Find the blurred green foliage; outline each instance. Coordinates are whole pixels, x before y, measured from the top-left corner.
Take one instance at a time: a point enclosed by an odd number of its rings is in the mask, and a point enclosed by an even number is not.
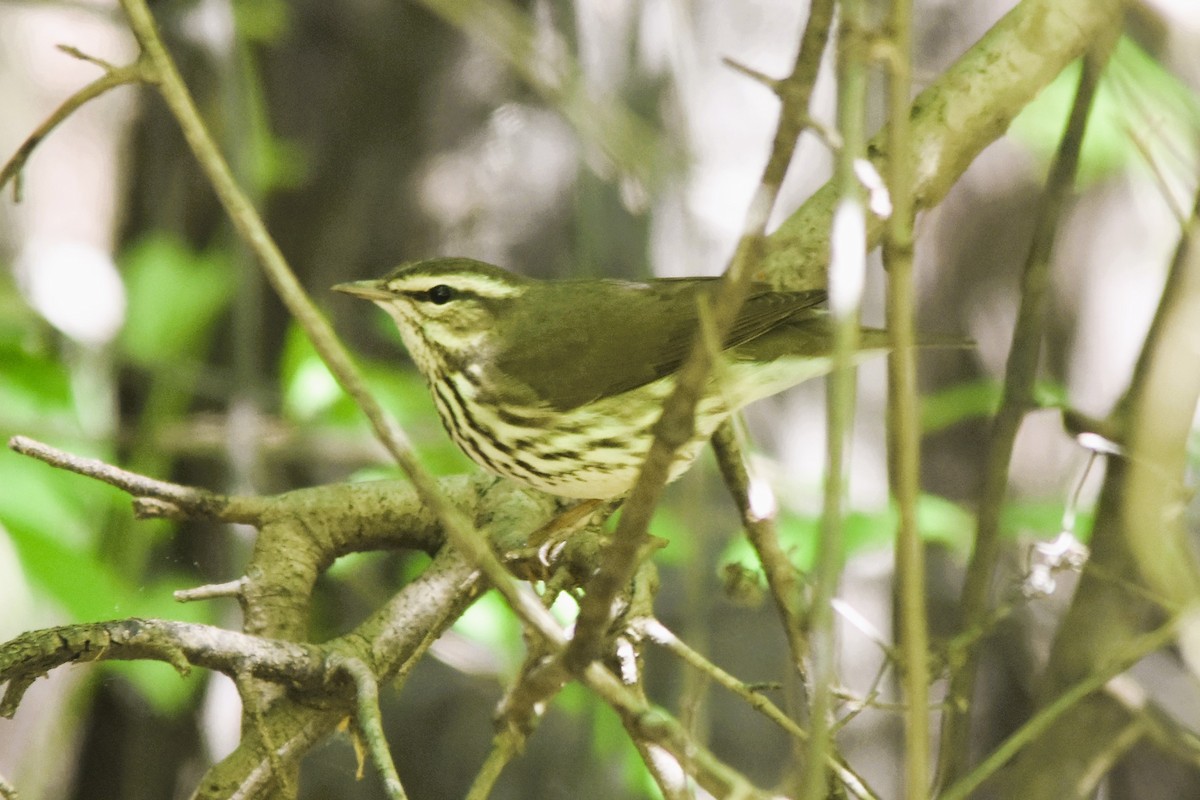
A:
[[[404,356],[393,326],[389,324],[390,336],[397,338],[395,360],[387,362],[359,359],[359,365],[375,397],[400,423],[420,449],[424,465],[435,475],[459,474],[471,470],[473,465],[441,429],[433,402],[420,376]],[[290,423],[312,430],[327,427],[369,436],[369,427],[360,410],[338,384],[297,324],[289,325],[280,359],[280,383],[283,417]],[[351,477],[352,481],[400,477],[399,469],[385,464],[364,469]]]
[[[1002,401],[1003,384],[996,379],[984,378],[977,380],[960,382],[938,391],[923,395],[920,399],[920,419],[922,431],[926,434],[936,433],[969,419],[989,419],[998,409]],[[1047,381],[1038,381],[1034,387],[1034,400],[1038,408],[1069,408],[1066,387],[1061,384]]]
[[[948,548],[965,558],[969,554],[976,526],[974,514],[956,503],[935,495],[923,494],[917,500],[917,528],[924,541]],[[1060,501],[1012,501],[1005,508],[1001,518],[1002,533],[1011,538],[1022,537],[1046,539],[1056,536],[1063,528],[1064,506]],[[876,512],[850,511],[845,520],[845,559],[859,554],[891,548],[898,521],[895,507]],[[781,544],[798,570],[808,572],[815,561],[820,525],[820,517],[800,515],[784,511],[777,520]],[[743,536],[732,539],[722,558],[722,570],[733,564],[743,569],[760,570],[757,556]],[[1077,513],[1074,533],[1085,542],[1090,534],[1092,517],[1089,510]]]
[[[22,311],[23,325],[0,327],[0,429],[7,437],[19,433],[42,439],[75,454],[114,461],[124,423],[113,420],[110,395],[81,388],[93,385],[81,375],[89,370],[108,369],[115,373],[127,365],[140,370],[165,368],[178,372],[181,365],[201,357],[215,325],[233,293],[232,273],[226,259],[193,252],[171,237],[155,236],[141,241],[122,255],[128,302],[125,328],[108,352],[88,351],[60,336],[28,309]],[[137,616],[199,621],[211,619],[211,606],[176,604],[172,590],[197,583],[195,575],[159,564],[149,565],[137,557],[149,552],[152,541],[172,532],[173,526],[163,522],[133,523],[127,495],[100,482],[44,466],[6,450],[0,454],[0,525],[12,544],[41,614],[26,626]],[[122,673],[163,714],[179,709],[199,682],[161,679],[161,671],[142,665],[104,665],[105,671]],[[117,434],[100,438],[86,420],[108,420],[98,428]],[[17,302],[14,287],[7,284],[5,304]],[[139,543],[134,547],[112,549],[113,540]]]
[[[148,236],[131,246],[120,259],[128,298],[126,321],[119,338],[120,355],[141,366],[174,366],[186,359],[197,359],[203,357],[217,320],[228,308],[237,287],[236,277],[229,257],[224,251],[194,252],[176,237],[161,233]]]
[[[1116,47],[1095,98],[1079,162],[1079,183],[1085,186],[1131,168],[1146,169],[1148,156],[1154,161],[1153,170],[1174,174],[1181,144],[1190,145],[1194,132],[1200,124],[1200,106],[1194,93],[1130,38],[1122,36]],[[1058,145],[1079,83],[1080,63],[1076,62],[1060,74],[1014,120],[1009,132],[1018,140],[1025,143],[1047,164]]]

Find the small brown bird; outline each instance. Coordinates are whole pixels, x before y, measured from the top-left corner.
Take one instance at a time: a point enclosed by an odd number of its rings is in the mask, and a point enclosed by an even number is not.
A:
[[[559,496],[596,499],[617,497],[631,490],[653,439],[653,427],[698,330],[701,301],[715,292],[717,278],[658,279],[638,282],[611,280],[539,281],[481,262],[458,257],[406,263],[381,279],[340,284],[333,289],[375,302],[393,317],[410,354],[429,385],[440,418],[454,440],[472,460],[492,472]],[[688,468],[720,422],[742,406],[831,370],[832,330],[822,291],[779,292],[760,284],[754,285],[723,345],[723,357],[709,379],[696,413],[695,437],[678,451],[671,472],[672,480]],[[879,329],[862,330],[860,356],[886,351],[888,335]]]

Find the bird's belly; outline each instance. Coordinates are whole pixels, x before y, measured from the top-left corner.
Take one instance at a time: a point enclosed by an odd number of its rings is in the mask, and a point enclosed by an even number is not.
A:
[[[590,499],[618,497],[630,491],[636,481],[653,440],[654,427],[661,413],[661,402],[671,387],[667,380],[566,411],[549,409],[462,402],[462,386],[434,389],[435,405],[450,436],[471,459],[489,471],[555,495]],[[676,452],[668,478],[674,480],[693,462],[719,422],[730,414],[721,396],[707,396],[700,402],[694,435]]]

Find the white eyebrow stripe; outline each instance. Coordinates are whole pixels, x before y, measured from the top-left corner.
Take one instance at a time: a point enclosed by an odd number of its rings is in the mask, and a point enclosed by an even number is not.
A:
[[[387,283],[387,289],[396,292],[425,292],[435,286],[444,284],[462,292],[490,298],[501,297],[512,297],[521,293],[521,287],[499,282],[486,277],[466,274],[444,275],[415,274],[398,276]]]

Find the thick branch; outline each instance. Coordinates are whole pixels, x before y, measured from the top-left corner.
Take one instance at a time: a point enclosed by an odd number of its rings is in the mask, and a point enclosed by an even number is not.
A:
[[[1117,0],[1023,0],[913,101],[910,113],[911,126],[909,155],[913,174],[912,199],[915,211],[931,208],[941,200],[977,155],[1005,131],[1017,114],[1072,61],[1086,51],[1101,33],[1119,26],[1123,4]],[[796,289],[825,287],[831,225],[838,190],[832,180],[807,201],[765,241],[762,266],[766,279],[778,286]],[[879,132],[867,145],[873,161],[881,165],[887,157],[887,130]],[[882,234],[883,222],[871,215],[868,230],[870,242],[875,243]]]
[[[0,706],[0,715],[11,718],[28,686],[37,678],[60,665],[103,660],[156,660],[168,663],[185,675],[193,664],[222,672],[232,677],[246,674],[287,685],[311,689],[325,684],[324,652],[316,646],[267,639],[200,624],[148,619],[132,619],[72,625],[27,632],[0,646],[0,683],[7,682],[8,686]]]

